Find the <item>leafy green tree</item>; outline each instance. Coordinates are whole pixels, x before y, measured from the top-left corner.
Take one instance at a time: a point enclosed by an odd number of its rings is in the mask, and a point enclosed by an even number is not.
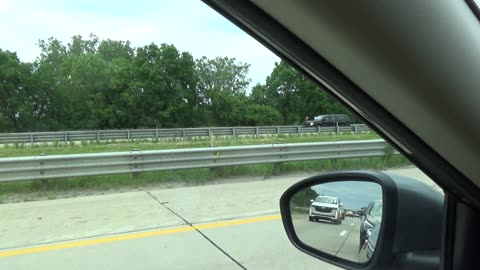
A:
[[[197,82],[194,69],[195,65],[193,58],[190,54],[185,52],[181,53],[172,45],[162,44],[160,47],[152,43],[151,45],[138,48],[133,62],[135,70],[135,86],[141,93],[141,99],[139,104],[141,119],[139,119],[141,126],[149,127],[156,126],[165,127],[186,126],[190,126],[194,123],[195,111],[198,107],[198,101],[195,91],[195,86]]]
[[[100,42],[96,51],[105,61],[110,62],[120,59],[128,61],[132,61],[135,55],[135,50],[131,46],[130,41],[119,41],[107,39]]]
[[[315,200],[318,195],[319,195],[315,190],[310,187],[301,190],[294,195],[292,197],[291,201],[294,206],[306,207],[310,206],[311,202],[309,201],[314,200]]]
[[[311,117],[321,114],[334,113],[345,113],[345,111],[339,103],[328,95],[325,91],[320,88],[287,63],[283,61],[276,63],[271,75],[267,77],[265,85],[258,85],[253,88],[251,97],[256,100],[259,104],[269,105],[277,109],[281,115],[282,123],[287,125],[296,124],[300,124],[306,116]]]
[[[73,36],[71,42],[65,46],[55,39],[49,39],[48,42],[40,41],[39,45],[42,51],[40,58],[36,62],[37,68],[34,75],[36,81],[40,86],[40,90],[47,96],[46,104],[52,107],[47,118],[50,127],[73,129],[93,129],[102,128],[102,115],[97,112],[104,108],[104,104],[97,97],[109,89],[112,80],[111,69],[107,62],[97,54],[98,39],[95,35],[90,35],[89,39],[84,39],[80,36]]]
[[[137,105],[140,103],[141,95],[141,91],[135,87],[135,75],[133,63],[134,55],[134,50],[128,42],[110,40],[110,39],[99,42],[94,35],[89,36],[93,41],[79,42],[84,44],[85,49],[81,49],[84,53],[81,58],[94,56],[95,61],[97,61],[102,70],[98,70],[93,67],[91,69],[98,73],[97,76],[104,76],[104,78],[95,78],[103,80],[103,84],[97,82],[95,86],[91,86],[89,90],[96,89],[89,93],[91,109],[91,118],[95,120],[96,128],[102,129],[121,128],[134,128],[138,127],[141,116]]]
[[[213,59],[203,57],[196,60],[196,76],[198,80],[196,87],[197,94],[200,99],[200,104],[204,110],[208,111],[213,121],[211,124],[218,126],[227,126],[238,125],[242,117],[242,112],[241,107],[246,103],[246,90],[250,82],[247,76],[249,68],[249,64],[240,63],[236,63],[234,58],[222,57],[217,57]]]
[[[307,116],[311,117],[319,114],[344,112],[341,106],[315,85],[285,62],[276,63],[275,67],[264,85],[258,84],[252,88],[251,93],[247,96],[249,65],[228,57],[202,58],[194,60],[190,53],[179,51],[174,45],[154,44],[134,49],[128,41],[102,40],[92,34],[88,38],[76,35],[65,45],[57,39],[39,40],[40,56],[32,63],[21,63],[14,53],[0,51],[1,60],[0,119],[0,129],[12,131],[36,130],[95,129],[158,127],[224,126],[298,124]]]
[[[99,39],[96,35],[92,34],[90,34],[88,39],[82,39],[84,38],[80,35],[76,35],[71,38],[71,42],[67,44],[67,50],[69,55],[74,56],[80,56],[90,54],[96,54],[98,46],[99,46]]]
[[[282,61],[280,64],[276,63],[275,67],[270,76],[267,77],[265,87],[264,93],[267,104],[273,105],[281,114],[283,124],[293,124],[299,120],[299,96],[300,88],[305,85],[302,81],[301,75],[297,72],[289,65]]]
[[[60,109],[62,105],[60,85],[61,83],[61,66],[67,55],[67,48],[58,40],[50,37],[47,41],[43,40],[39,40],[38,45],[41,51],[40,56],[33,62],[33,71],[31,76],[32,88],[35,89],[37,99],[39,104],[38,115],[39,116],[37,130],[61,130],[69,127],[60,120],[62,113]]]
[[[33,96],[29,91],[29,80],[32,66],[29,64],[21,63],[16,54],[8,51],[2,51],[0,48],[0,131],[23,131],[28,130],[33,121],[35,110],[35,105],[32,101]]]
[[[103,98],[112,84],[111,67],[102,58],[95,54],[91,53],[76,55],[68,55],[62,65],[62,75],[60,88],[62,101],[62,121],[69,127],[75,129],[93,129],[102,128],[101,122],[109,115],[103,115],[100,110],[104,109],[105,103]]]
[[[258,84],[253,87],[249,97],[250,100],[256,104],[264,105],[268,105],[275,106],[276,104],[277,103],[272,100],[271,101],[272,95],[268,91],[265,85],[259,84]]]
[[[139,99],[132,87],[134,80],[132,67],[133,49],[129,47],[129,43],[116,42],[109,40],[100,42],[96,36],[92,35],[87,39],[83,40],[81,36],[74,36],[71,42],[66,47],[59,41],[52,38],[47,41],[40,40],[39,45],[42,53],[35,63],[35,70],[32,79],[43,101],[43,121],[48,129],[91,129],[124,128],[136,127],[138,116],[134,110]]]
[[[239,124],[249,126],[267,126],[274,125],[278,124],[280,116],[277,110],[270,106],[252,103],[248,102],[250,103],[245,104],[241,121]]]

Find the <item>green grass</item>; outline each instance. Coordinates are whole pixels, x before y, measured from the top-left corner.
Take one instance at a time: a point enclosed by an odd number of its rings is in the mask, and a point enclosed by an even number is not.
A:
[[[216,147],[227,146],[247,145],[281,143],[292,143],[313,142],[334,141],[357,140],[379,139],[380,137],[373,133],[364,133],[362,134],[324,134],[320,135],[312,134],[310,135],[304,134],[300,136],[296,135],[282,135],[250,137],[214,137],[213,139],[207,138],[175,139],[166,139],[155,141],[148,140],[126,141],[102,141],[98,142],[94,141],[86,142],[84,141],[77,144],[71,143],[66,144],[59,142],[50,145],[46,144],[36,144],[32,145],[26,144],[15,144],[7,145],[3,148],[0,148],[0,157],[34,156],[43,154],[50,155],[113,152],[130,151],[137,148],[139,151],[150,150],[192,148],[209,147],[213,143]]]

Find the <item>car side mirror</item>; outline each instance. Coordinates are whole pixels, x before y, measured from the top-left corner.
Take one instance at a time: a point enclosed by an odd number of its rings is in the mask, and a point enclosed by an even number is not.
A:
[[[308,178],[292,186],[281,196],[280,203],[282,221],[288,237],[295,247],[312,256],[338,266],[349,269],[421,269],[434,269],[439,266],[443,208],[444,200],[443,194],[423,183],[409,178],[377,172],[358,171],[360,172],[336,172]],[[347,209],[358,209],[371,204],[370,214],[362,219],[343,218],[335,205],[327,203],[336,199],[341,200]],[[306,198],[316,197],[315,203],[308,205],[304,204]]]
[[[313,203],[315,201],[312,199],[310,199],[310,203]]]

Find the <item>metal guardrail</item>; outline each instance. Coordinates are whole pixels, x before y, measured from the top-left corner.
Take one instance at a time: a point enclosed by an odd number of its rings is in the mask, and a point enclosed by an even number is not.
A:
[[[19,143],[36,143],[59,142],[89,141],[118,140],[152,139],[171,138],[184,138],[199,137],[222,136],[264,135],[322,133],[361,132],[370,131],[368,126],[362,124],[360,125],[325,127],[279,126],[240,127],[223,127],[201,128],[167,129],[144,129],[122,130],[107,130],[73,131],[51,132],[10,133],[0,134],[0,144]]]
[[[387,143],[383,140],[364,140],[362,141],[348,141],[309,143],[262,145],[223,147],[166,150],[102,153],[22,157],[0,158],[0,182],[28,180],[36,180],[60,178],[128,173],[134,174],[151,171],[200,168],[267,163],[277,163],[324,159],[332,159],[385,156]]]

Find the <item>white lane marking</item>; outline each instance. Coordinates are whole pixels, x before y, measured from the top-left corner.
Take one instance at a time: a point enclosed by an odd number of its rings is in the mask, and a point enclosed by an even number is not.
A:
[[[354,226],[355,224],[356,223],[351,223],[350,226]]]
[[[340,233],[340,236],[344,236],[347,232],[348,231],[344,230]]]

